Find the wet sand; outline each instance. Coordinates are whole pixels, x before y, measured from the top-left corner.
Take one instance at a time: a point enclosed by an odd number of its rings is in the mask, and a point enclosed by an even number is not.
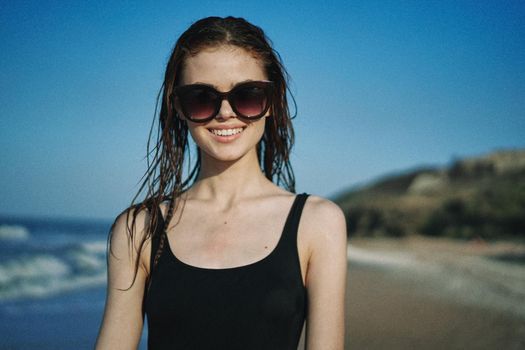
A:
[[[525,305],[525,299],[519,292],[520,284],[516,285],[516,290],[486,287],[503,285],[494,283],[501,271],[492,272],[495,278],[490,277],[491,262],[486,266],[483,260],[472,260],[487,252],[478,250],[472,253],[471,247],[426,240],[424,241],[395,243],[390,241],[376,242],[361,241],[351,245],[359,247],[355,252],[356,259],[351,258],[353,250],[349,250],[350,257],[347,284],[346,325],[345,349],[525,349],[525,318],[520,309],[521,305],[515,305],[519,310],[513,310],[505,306],[520,302]],[[508,266],[514,275],[508,277],[523,283],[518,276],[524,267]],[[421,268],[425,263],[433,268],[427,271]],[[449,281],[454,281],[455,289],[451,289]],[[497,268],[506,269],[500,264]],[[465,280],[463,284],[456,282]]]

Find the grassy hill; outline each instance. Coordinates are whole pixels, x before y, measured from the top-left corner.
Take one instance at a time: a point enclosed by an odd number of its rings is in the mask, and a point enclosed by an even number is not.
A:
[[[345,193],[335,199],[346,214],[348,232],[349,236],[391,236],[400,237],[413,234],[419,234],[469,239],[478,237],[483,239],[506,238],[525,238],[525,150],[504,150],[476,157],[455,160],[450,166],[439,168],[422,168],[384,177],[372,183]]]

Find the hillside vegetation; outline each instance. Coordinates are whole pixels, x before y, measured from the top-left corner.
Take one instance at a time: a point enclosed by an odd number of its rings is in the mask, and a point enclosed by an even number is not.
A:
[[[349,236],[391,236],[400,237],[413,234],[471,239],[476,238],[490,239],[499,238],[525,238],[525,150],[504,150],[481,156],[456,160],[450,166],[441,168],[423,168],[396,175],[388,176],[366,186],[344,193],[335,199],[346,214],[348,232]]]

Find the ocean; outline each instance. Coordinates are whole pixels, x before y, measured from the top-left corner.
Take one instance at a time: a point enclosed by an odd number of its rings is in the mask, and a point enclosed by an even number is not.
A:
[[[0,217],[0,349],[93,349],[100,325],[104,308],[106,288],[106,243],[111,221],[101,221],[17,218]],[[140,349],[146,349],[146,332],[144,332]]]

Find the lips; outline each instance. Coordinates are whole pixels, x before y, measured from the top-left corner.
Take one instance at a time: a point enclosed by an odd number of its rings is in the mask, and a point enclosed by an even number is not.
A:
[[[236,127],[232,126],[223,126],[219,127],[211,127],[207,128],[217,142],[224,143],[228,143],[233,141],[240,137],[242,133],[246,128],[248,126],[240,126]]]

